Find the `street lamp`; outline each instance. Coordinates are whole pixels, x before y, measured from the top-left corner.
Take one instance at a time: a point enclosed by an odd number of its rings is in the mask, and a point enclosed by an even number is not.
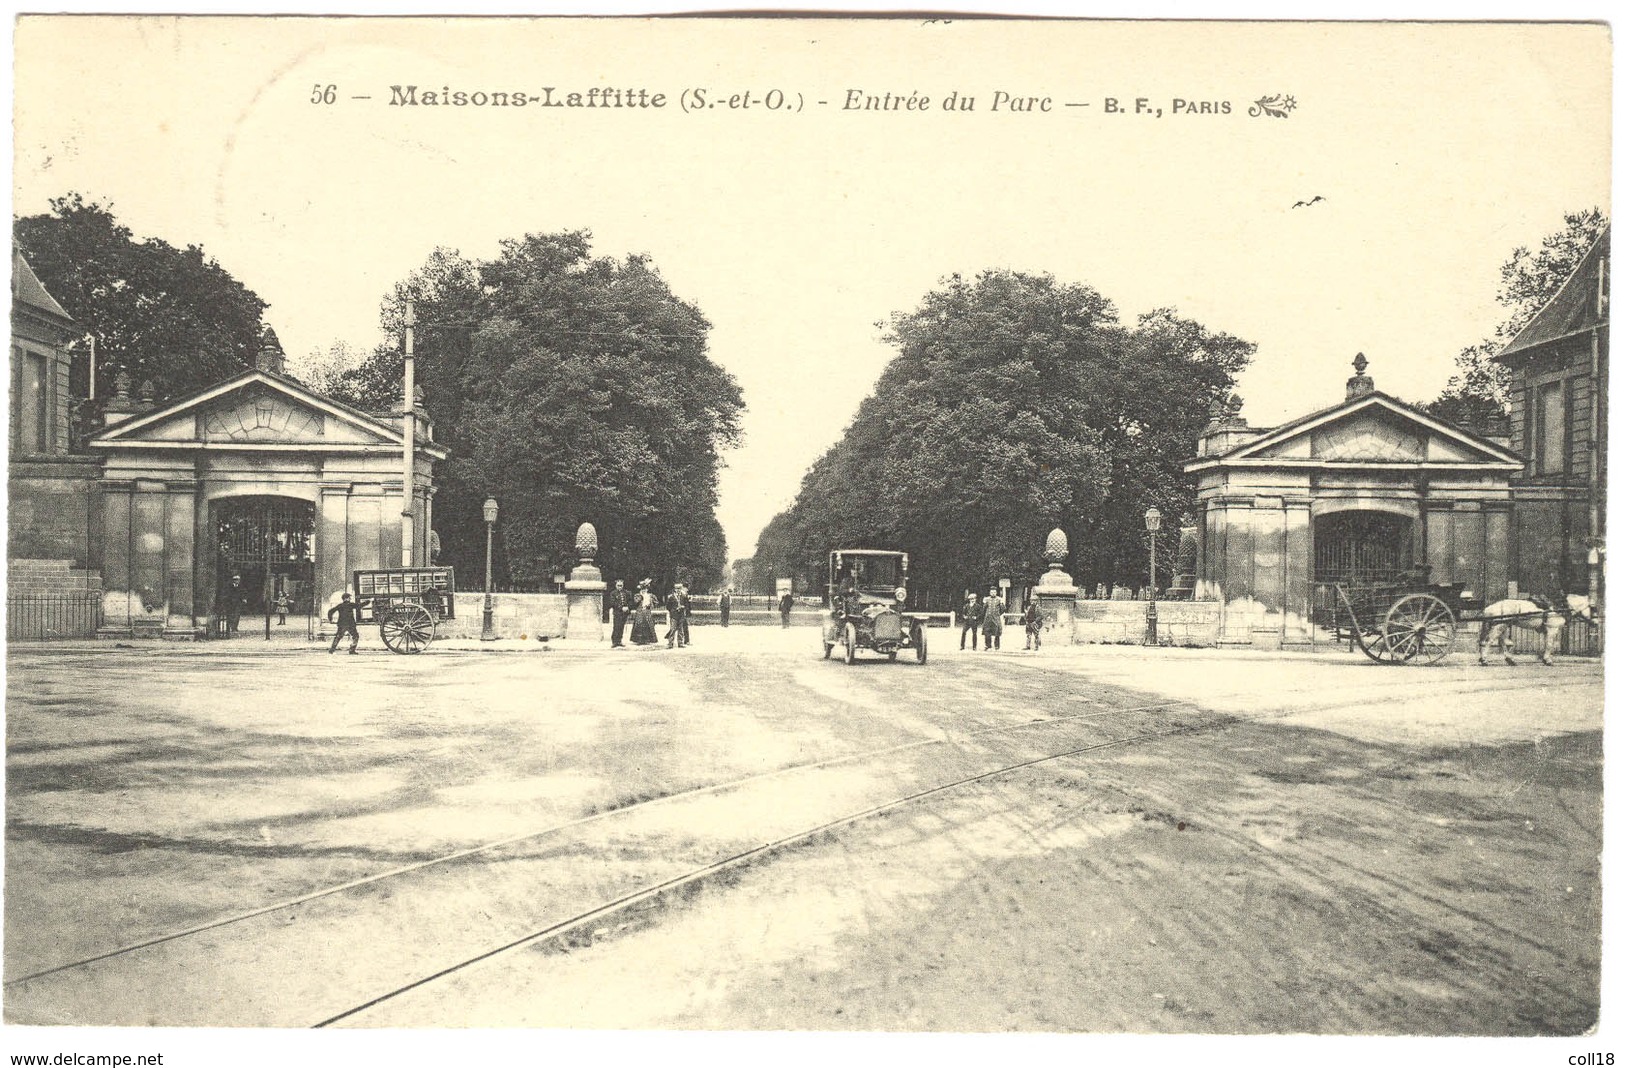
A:
[[[1155,646],[1159,644],[1157,630],[1158,626],[1156,600],[1156,535],[1160,529],[1162,516],[1158,508],[1152,507],[1145,512],[1145,529],[1150,533],[1150,591],[1146,617],[1146,633],[1144,645]]]
[[[498,516],[498,501],[493,497],[486,500],[483,507],[483,514],[487,529],[487,543],[483,613],[482,641],[490,641],[496,639],[493,624],[492,569],[492,544],[493,528]]]

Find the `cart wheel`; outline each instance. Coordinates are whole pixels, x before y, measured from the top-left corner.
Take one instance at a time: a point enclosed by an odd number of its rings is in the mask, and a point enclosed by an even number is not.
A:
[[[844,639],[845,655],[845,661],[849,666],[855,662],[858,643],[856,628],[853,623],[848,622],[845,627]]]
[[[917,660],[921,665],[927,662],[927,649],[925,628],[921,626],[915,629],[914,640]]]
[[[1399,662],[1389,645],[1384,631],[1380,623],[1373,629],[1360,628],[1354,635],[1356,644],[1368,658],[1379,663],[1392,664]]]
[[[1386,645],[1396,662],[1430,664],[1438,662],[1450,652],[1454,642],[1457,628],[1455,616],[1446,603],[1430,594],[1410,594],[1399,599],[1389,610],[1384,621],[1383,630]]]
[[[429,611],[420,605],[402,604],[391,608],[380,623],[380,632],[385,645],[395,653],[406,655],[419,653],[432,642],[435,632],[434,618]]]

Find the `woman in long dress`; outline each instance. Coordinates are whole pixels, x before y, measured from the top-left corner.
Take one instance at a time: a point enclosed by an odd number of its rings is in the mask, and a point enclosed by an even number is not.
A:
[[[632,644],[641,646],[654,644],[657,639],[652,613],[657,603],[651,590],[652,582],[647,578],[640,582],[633,606],[633,624],[631,638]]]

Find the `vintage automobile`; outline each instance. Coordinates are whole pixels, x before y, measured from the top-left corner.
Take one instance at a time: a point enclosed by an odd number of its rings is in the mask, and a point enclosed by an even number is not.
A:
[[[928,659],[925,620],[907,612],[908,557],[906,553],[863,549],[840,549],[829,553],[828,613],[824,618],[822,640],[826,660],[837,645],[842,647],[846,664],[854,663],[858,649],[871,649],[895,661],[901,650],[912,649],[919,664]]]

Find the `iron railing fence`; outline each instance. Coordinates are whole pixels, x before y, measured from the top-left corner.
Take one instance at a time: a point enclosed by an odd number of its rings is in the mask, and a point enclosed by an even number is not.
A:
[[[100,591],[90,590],[48,594],[9,594],[6,600],[6,635],[8,641],[27,641],[93,638],[102,622],[102,605]]]

